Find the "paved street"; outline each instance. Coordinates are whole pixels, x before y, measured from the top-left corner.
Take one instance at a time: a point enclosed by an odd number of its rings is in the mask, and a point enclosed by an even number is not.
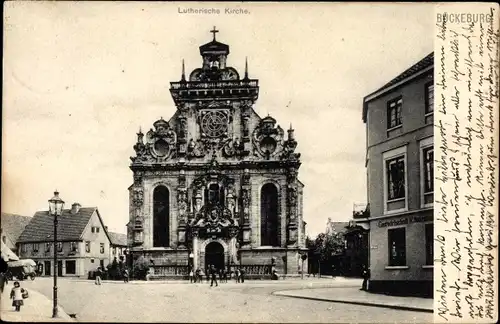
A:
[[[273,282],[248,281],[243,284],[237,284],[233,282],[220,284],[219,287],[211,287],[206,283],[198,284],[151,282],[135,283],[105,283],[101,286],[96,286],[92,281],[77,281],[69,279],[59,279],[59,303],[68,314],[76,314],[77,321],[158,322],[276,322],[349,322],[420,323],[432,321],[432,314],[375,307],[308,300],[272,295],[273,292],[286,290],[328,287],[341,291],[346,287],[359,287],[360,280],[333,280],[329,279],[313,280],[289,280]],[[34,289],[51,298],[52,294],[52,280],[48,278],[38,278],[34,281],[22,283],[28,288]]]

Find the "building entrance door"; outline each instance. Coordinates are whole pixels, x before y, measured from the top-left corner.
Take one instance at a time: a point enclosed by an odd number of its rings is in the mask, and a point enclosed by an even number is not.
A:
[[[50,276],[51,274],[51,262],[49,261],[44,261],[44,273],[46,276]]]
[[[57,270],[58,276],[62,277],[63,275],[63,270],[62,272],[63,268],[62,270],[63,265],[62,261],[58,261],[57,264]]]
[[[206,246],[205,253],[205,267],[208,269],[209,266],[214,265],[214,267],[218,270],[220,270],[224,268],[224,249],[222,245],[220,243],[216,242],[211,242]]]

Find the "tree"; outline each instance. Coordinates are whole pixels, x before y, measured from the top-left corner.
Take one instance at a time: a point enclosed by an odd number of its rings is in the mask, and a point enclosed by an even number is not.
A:
[[[330,217],[327,222],[325,233],[319,233],[313,241],[308,236],[306,239],[306,246],[308,249],[309,264],[311,265],[311,271],[314,273],[319,273],[323,264],[324,271],[321,272],[329,272],[333,263],[334,256],[343,254],[345,250],[345,245],[344,240],[343,229],[336,229]],[[328,268],[328,271],[324,270]]]

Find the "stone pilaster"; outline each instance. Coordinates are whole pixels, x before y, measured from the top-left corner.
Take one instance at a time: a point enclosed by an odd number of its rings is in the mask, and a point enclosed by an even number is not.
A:
[[[242,185],[242,210],[243,214],[242,235],[242,241],[243,245],[248,245],[251,241],[251,231],[250,216],[251,196],[250,175],[248,169],[244,170]]]
[[[177,192],[178,218],[178,247],[184,247],[186,242],[186,235],[187,213],[188,213],[187,206],[187,197],[186,178],[184,170],[181,170],[179,176],[179,184]]]
[[[287,176],[287,222],[288,240],[287,244],[296,244],[298,237],[298,222],[297,218],[298,202],[298,192],[297,181],[296,177],[298,172],[293,168],[289,168]]]

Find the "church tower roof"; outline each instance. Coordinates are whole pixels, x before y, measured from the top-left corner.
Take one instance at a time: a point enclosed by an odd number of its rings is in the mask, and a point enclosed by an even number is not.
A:
[[[202,59],[201,66],[194,69],[187,75],[183,60],[182,65],[182,71],[180,81],[171,83],[170,91],[173,99],[176,104],[183,101],[188,102],[210,100],[216,101],[239,100],[250,100],[254,103],[258,97],[259,88],[257,79],[250,79],[248,75],[248,60],[245,58],[245,66],[244,77],[240,79],[240,74],[235,68],[228,65],[227,57],[230,52],[228,45],[218,41],[215,35],[220,31],[214,26],[210,32],[213,34],[213,39],[209,42],[202,45],[199,48]]]
[[[200,53],[202,56],[209,55],[228,55],[229,53],[229,46],[220,42],[219,43],[216,39],[216,33],[220,32],[215,28],[215,25],[214,28],[209,32],[213,33],[213,40],[210,42],[200,46]]]

